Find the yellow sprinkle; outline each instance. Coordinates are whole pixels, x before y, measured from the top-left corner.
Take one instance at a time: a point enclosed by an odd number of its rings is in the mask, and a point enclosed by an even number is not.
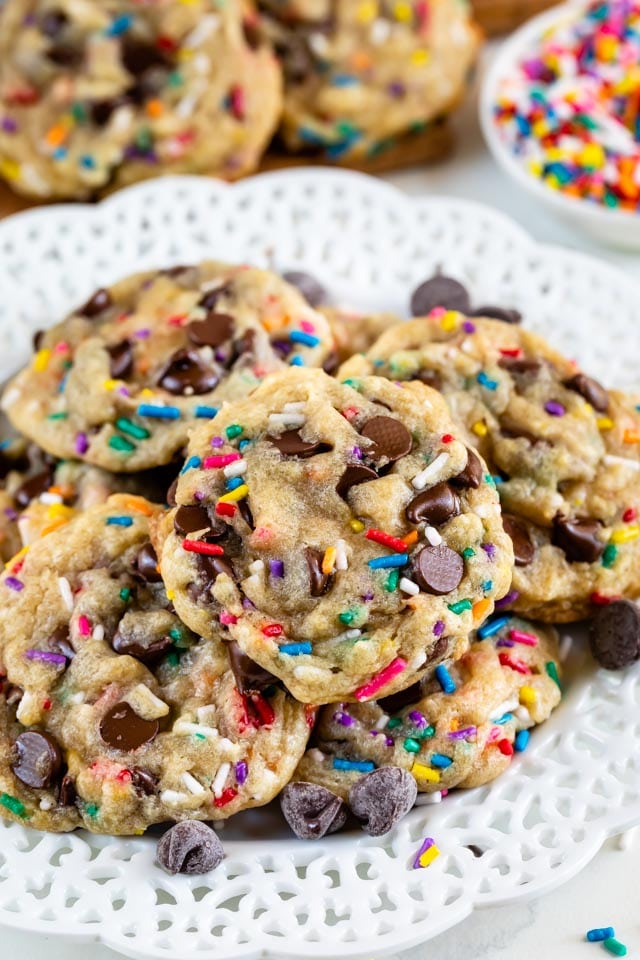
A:
[[[24,546],[8,561],[6,562],[5,566],[7,569],[13,567],[27,552],[29,548],[28,546]]]
[[[245,498],[248,493],[248,486],[244,484],[225,494],[219,498],[218,502],[224,503],[233,502],[237,502]]]
[[[48,509],[47,514],[47,519],[51,520],[63,518],[70,519],[74,516],[76,511],[72,508],[64,504],[59,503],[55,504],[51,504]]]
[[[0,158],[0,176],[9,181],[18,179],[20,176],[21,167],[17,162],[7,158]]]
[[[597,421],[597,425],[599,429],[603,431],[613,429],[614,423],[612,419],[608,417],[600,417]]]
[[[620,544],[632,541],[636,539],[640,536],[640,525],[635,524],[633,525],[628,525],[623,528],[617,530],[612,533],[609,541],[614,544]]]
[[[102,386],[106,390],[113,390],[118,386],[120,381],[113,379],[108,379],[104,381]]]
[[[458,325],[458,314],[454,311],[447,311],[443,316],[440,324],[442,329],[446,332],[450,332],[456,329]]]
[[[352,530],[356,533],[362,532],[365,528],[365,524],[361,521],[357,519],[351,519],[349,522]]]
[[[440,854],[439,850],[434,844],[420,856],[418,860],[420,867],[427,868]]]
[[[324,575],[328,575],[332,573],[334,569],[337,553],[336,547],[328,547],[325,551],[322,563],[322,572]]]
[[[603,147],[595,143],[586,144],[578,154],[578,162],[583,166],[599,168],[603,166],[606,160],[606,155]]]
[[[68,523],[71,517],[66,518],[64,517],[53,521],[42,529],[40,532],[40,536],[43,537],[47,536],[51,533]]]
[[[429,52],[425,49],[424,49],[414,51],[410,58],[412,65],[420,67],[425,65],[429,62],[430,58]]]
[[[472,425],[472,429],[475,434],[480,437],[485,437],[488,432],[487,424],[483,421],[477,421]]]
[[[376,18],[378,11],[378,3],[373,0],[365,0],[359,4],[357,11],[357,18],[360,23],[369,23]]]
[[[413,10],[412,5],[404,0],[399,0],[394,4],[393,13],[396,20],[407,23],[412,22],[413,16]]]
[[[166,589],[166,593],[167,597],[170,601],[174,600],[176,595],[175,591]]]
[[[146,399],[154,396],[154,392],[152,390],[148,388],[143,388],[145,389],[141,390],[139,396],[144,398]]]
[[[440,782],[441,776],[438,771],[419,763],[414,763],[411,769],[411,772],[416,779],[424,780],[430,782],[436,783]]]
[[[52,353],[50,349],[45,348],[38,351],[34,357],[33,362],[33,370],[36,372],[44,372],[47,368]]]
[[[528,707],[533,706],[537,700],[537,692],[531,687],[526,685],[520,688],[519,698],[521,705]]]

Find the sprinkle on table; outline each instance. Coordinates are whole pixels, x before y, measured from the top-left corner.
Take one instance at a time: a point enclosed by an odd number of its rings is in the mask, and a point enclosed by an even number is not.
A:
[[[590,942],[601,942],[610,939],[615,938],[615,929],[611,926],[591,929],[586,933],[586,939]]]
[[[428,868],[441,853],[432,838],[425,838],[417,854],[413,863],[413,869]]]

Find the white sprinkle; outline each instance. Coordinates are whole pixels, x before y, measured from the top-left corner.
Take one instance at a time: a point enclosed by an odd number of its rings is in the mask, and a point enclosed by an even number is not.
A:
[[[328,39],[323,33],[311,33],[308,39],[308,42],[314,53],[320,56],[324,56],[326,54],[328,47]]]
[[[15,388],[5,392],[2,398],[1,409],[7,410],[18,400],[20,396],[20,391]]]
[[[336,559],[335,564],[338,571],[343,571],[348,569],[348,561],[346,549],[346,542],[342,539],[338,539],[335,544],[336,552]]]
[[[483,519],[501,515],[501,509],[499,503],[487,503],[485,504],[479,504],[475,506],[474,511],[477,516]]]
[[[510,713],[516,710],[519,705],[519,701],[517,697],[515,697],[505,701],[496,707],[494,711],[492,711],[492,718],[499,719],[507,713]]]
[[[316,748],[308,749],[306,756],[313,762],[318,763],[322,763],[326,760],[326,755]]]
[[[346,631],[343,635],[345,639],[350,640],[355,639],[360,636],[362,633],[361,629],[353,628]]]
[[[44,811],[48,811],[52,809],[55,805],[53,799],[49,797],[43,797],[39,803],[40,809]]]
[[[570,635],[566,634],[561,639],[559,650],[559,657],[561,662],[565,662],[568,657],[573,643],[573,639]]]
[[[415,802],[415,806],[421,806],[441,803],[443,796],[441,791],[436,791],[432,793],[419,793]]]
[[[424,489],[430,482],[435,480],[440,474],[449,459],[449,454],[445,452],[441,452],[432,463],[414,477],[412,481],[413,487],[418,490]]]
[[[230,478],[240,476],[245,474],[247,470],[247,462],[244,460],[239,460],[224,467],[223,470],[225,477]]]
[[[513,711],[515,716],[520,723],[526,727],[532,726],[532,719],[528,709],[524,706],[520,705]]]
[[[286,412],[300,412],[304,410],[306,406],[306,401],[301,401],[299,402],[289,402],[284,405],[283,410]]]
[[[73,595],[69,582],[66,577],[59,577],[58,582],[59,590],[63,601],[69,612],[73,611],[74,604]]]
[[[215,797],[218,798],[222,793],[231,768],[231,764],[225,761],[219,768],[212,785],[212,790]]]
[[[63,497],[59,494],[44,492],[39,496],[39,502],[46,505],[55,505],[63,503]]]
[[[183,47],[190,48],[194,48],[199,46],[214,32],[220,28],[220,17],[216,14],[210,14],[202,18],[194,29],[187,35],[183,41]]]
[[[216,711],[214,706],[208,703],[207,705],[198,707],[196,711],[197,718],[200,723],[208,723],[215,719]]]
[[[211,60],[205,53],[199,53],[192,59],[191,64],[192,68],[198,73],[202,75],[209,73],[211,68]]]
[[[424,537],[428,544],[429,542],[432,547],[439,547],[442,542],[442,538],[438,532],[435,527],[424,527]]]
[[[82,704],[85,699],[85,694],[80,691],[69,696],[67,702],[72,703],[76,705]]]
[[[420,589],[416,583],[405,577],[402,577],[399,582],[399,589],[403,592],[412,596],[414,596],[420,593]]]
[[[306,422],[306,418],[304,414],[292,411],[293,412],[273,413],[269,415],[269,426],[273,427],[282,426],[290,428],[301,428]]]
[[[184,772],[182,775],[182,781],[186,788],[193,794],[197,796],[201,796],[205,793],[205,789],[202,785],[193,775],[188,772]]]
[[[387,21],[381,18],[376,18],[373,23],[370,30],[370,39],[373,45],[381,45],[387,41],[391,33],[391,24]]]
[[[173,727],[173,732],[178,735],[182,735],[199,734],[205,737],[212,738],[219,738],[219,733],[216,728],[194,723],[184,720],[177,720]]]
[[[250,564],[249,567],[251,574],[256,575],[262,573],[264,569],[264,561],[257,559]]]
[[[97,624],[94,628],[92,634],[92,638],[97,641],[103,641],[105,635],[104,626],[101,624]]]
[[[160,799],[165,803],[175,805],[181,804],[188,800],[188,795],[182,792],[171,790],[164,790],[160,795]]]
[[[386,726],[389,720],[389,716],[383,713],[380,718],[376,722],[374,726],[378,730],[383,730]]]
[[[409,662],[408,667],[409,671],[414,671],[418,669],[425,663],[427,659],[427,655],[426,651],[421,651]]]
[[[619,835],[617,845],[619,850],[624,851],[630,848],[634,840],[637,833],[638,827],[634,827]]]
[[[605,464],[609,466],[622,466],[627,467],[636,471],[640,471],[640,461],[630,459],[611,455],[605,455],[604,460]]]
[[[16,714],[17,720],[24,725],[28,726],[37,721],[37,717],[31,717],[30,711],[36,707],[37,701],[33,693],[27,690],[25,690],[17,707]],[[36,713],[40,712],[38,707]]]

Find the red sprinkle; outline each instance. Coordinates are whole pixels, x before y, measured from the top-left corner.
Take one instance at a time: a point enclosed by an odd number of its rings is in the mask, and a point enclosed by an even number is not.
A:
[[[216,504],[215,511],[216,515],[221,516],[232,517],[235,515],[237,508],[235,504],[230,502],[217,502]]]
[[[168,52],[172,52],[176,50],[178,45],[172,38],[166,35],[159,35],[156,40],[156,46],[160,49]]]
[[[263,698],[261,694],[256,693],[249,696],[251,697],[244,697],[245,703],[250,702],[253,707],[257,715],[257,726],[271,726],[275,720],[275,712],[269,703]]]
[[[630,507],[623,513],[622,518],[623,522],[629,523],[637,518],[637,511],[634,507]]]
[[[446,434],[441,437],[441,441],[446,444],[447,444],[451,443],[454,439],[453,435],[449,434]]]
[[[508,654],[501,652],[499,655],[499,661],[502,666],[506,666],[521,674],[532,674],[530,669],[523,661],[512,659]]]
[[[115,780],[119,782],[126,783],[130,783],[132,780],[132,776],[131,772],[127,769],[123,769],[116,775]]]
[[[225,789],[219,797],[214,799],[214,805],[217,809],[225,806],[233,800],[237,796],[237,792],[234,788],[228,787],[230,788]]]
[[[224,554],[223,548],[217,544],[212,544],[202,541],[197,541],[185,539],[182,543],[182,547],[185,551],[210,556],[219,556]]]
[[[593,604],[597,606],[605,606],[617,600],[621,599],[621,595],[605,595],[598,592],[594,592],[590,595],[590,599]]]
[[[500,352],[503,356],[512,357],[519,357],[522,353],[521,348],[501,348]]]
[[[185,323],[188,317],[184,314],[177,314],[169,317],[166,321],[168,325],[178,327],[182,327]]]
[[[262,628],[262,633],[268,637],[274,637],[282,635],[284,631],[282,625],[275,623],[270,624],[266,625]]]
[[[506,756],[513,756],[514,750],[512,743],[508,739],[504,738],[497,742],[497,745],[501,753]]]
[[[237,452],[233,452],[226,454],[212,455],[208,457],[204,458],[202,465],[204,469],[213,469],[222,468],[241,459],[241,455]]]
[[[405,553],[407,548],[406,542],[376,529],[369,529],[365,535],[366,539],[367,539],[388,547],[393,550],[400,553]]]
[[[47,698],[43,701],[42,705],[43,709],[47,711],[51,709],[52,705],[52,701],[48,698]]]

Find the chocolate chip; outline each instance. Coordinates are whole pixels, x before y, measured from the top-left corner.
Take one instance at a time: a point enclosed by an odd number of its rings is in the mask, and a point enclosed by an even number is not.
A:
[[[77,797],[77,793],[74,780],[69,774],[65,774],[61,782],[58,800],[59,805],[65,807],[72,806],[75,804]]]
[[[497,320],[514,325],[519,325],[522,321],[522,315],[518,310],[511,308],[506,308],[490,305],[484,305],[474,309],[471,315],[475,317],[483,317]]]
[[[311,275],[305,272],[299,271],[288,271],[283,274],[283,279],[290,284],[296,287],[312,307],[317,307],[327,302],[327,293],[324,287]]]
[[[340,365],[340,358],[338,352],[332,349],[322,364],[323,371],[329,375],[333,375]]]
[[[46,55],[47,59],[59,66],[67,68],[73,68],[78,66],[82,63],[84,56],[82,49],[67,43],[61,42],[57,42],[46,51]]]
[[[198,580],[187,585],[187,591],[191,599],[196,603],[200,601],[208,604],[214,602],[210,592],[211,588],[220,574],[225,574],[232,580],[236,582],[237,578],[233,566],[224,556],[206,556],[202,555],[195,558],[198,572]]]
[[[410,523],[417,524],[424,521],[433,526],[438,526],[448,522],[452,518],[459,515],[461,511],[459,496],[447,482],[441,482],[419,494],[408,505],[405,512]]]
[[[543,366],[542,361],[535,358],[501,357],[498,362],[498,366],[514,375],[538,374]]]
[[[122,95],[111,98],[93,102],[90,107],[90,112],[91,118],[94,124],[99,127],[103,127],[107,125],[113,113],[122,106],[127,105],[129,101],[128,97]]]
[[[35,499],[48,490],[52,482],[52,474],[49,469],[45,469],[29,479],[23,482],[14,492],[14,499],[18,506],[25,508]]]
[[[119,343],[106,348],[110,358],[110,375],[112,379],[120,379],[125,380],[132,374],[134,367],[134,357],[131,343],[127,339]]]
[[[138,40],[128,34],[123,37],[121,48],[122,63],[129,73],[136,77],[155,67],[167,67],[167,59],[161,50],[155,45]]]
[[[215,388],[219,379],[217,373],[203,361],[196,352],[181,349],[175,352],[159,373],[157,380],[158,385],[173,395],[198,395],[210,392]]]
[[[369,420],[359,431],[361,435],[373,442],[373,450],[369,455],[376,460],[386,459],[389,463],[393,463],[410,453],[413,445],[412,436],[404,425],[397,419],[385,416],[378,416]]]
[[[308,546],[305,550],[305,555],[309,571],[310,589],[310,593],[312,597],[320,597],[325,595],[330,589],[334,580],[334,574],[323,574],[322,567],[324,552]]]
[[[247,525],[252,530],[256,529],[255,528],[254,518],[247,499],[242,499],[237,505],[238,511]]]
[[[288,784],[281,793],[280,802],[282,811],[286,821],[293,832],[298,838],[308,840],[319,839],[330,833],[338,832],[344,825],[347,818],[347,809],[342,799],[327,789],[317,784],[298,781]]]
[[[431,594],[438,595],[445,595],[456,589],[462,580],[464,573],[464,562],[460,555],[444,544],[424,547],[412,560],[413,571],[421,589]]]
[[[378,474],[372,469],[368,467],[360,465],[353,465],[346,468],[336,486],[336,492],[345,501],[349,492],[352,487],[363,483],[378,479]]]
[[[600,559],[605,549],[605,545],[598,535],[602,529],[602,525],[599,521],[585,518],[573,518],[557,515],[553,522],[552,543],[563,550],[569,563],[580,562],[593,563]]]
[[[50,650],[55,653],[60,653],[71,661],[75,656],[75,651],[70,641],[69,625],[58,627],[48,639],[48,645]]]
[[[177,506],[176,495],[179,478],[177,476],[167,490],[166,499],[168,506],[173,507]]]
[[[267,435],[266,440],[276,446],[282,455],[286,457],[295,457],[301,459],[306,459],[321,453],[331,450],[331,446],[320,441],[305,441],[299,431],[291,429],[277,436]]]
[[[563,382],[565,387],[580,394],[593,408],[599,412],[607,412],[609,405],[609,398],[607,390],[596,380],[580,373]]]
[[[478,488],[482,482],[484,473],[481,460],[473,450],[467,448],[468,457],[466,465],[462,472],[455,477],[450,479],[449,483],[455,487],[464,489],[471,488]]]
[[[138,551],[132,565],[134,570],[142,580],[148,583],[157,583],[162,582],[162,578],[158,568],[158,560],[156,552],[151,542],[146,542]]]
[[[137,766],[130,769],[131,781],[134,787],[139,794],[145,796],[153,796],[157,792],[158,778],[148,770]]]
[[[187,326],[187,334],[190,342],[197,346],[207,346],[215,348],[233,337],[236,322],[232,316],[222,313],[210,312],[206,318],[194,321]]]
[[[592,653],[597,662],[606,669],[613,670],[621,669],[640,659],[640,609],[638,605],[628,600],[615,600],[599,608],[589,626],[589,641]]]
[[[255,356],[256,346],[256,330],[249,329],[239,338],[233,341],[233,353],[231,358],[233,362],[240,357],[247,355]]]
[[[199,505],[187,505],[178,507],[174,516],[174,530],[183,537],[196,532],[210,529],[211,522],[207,508]]]
[[[415,374],[414,379],[418,380],[433,389],[440,391],[442,387],[442,377],[438,372],[426,369],[422,369]]]
[[[91,319],[97,316],[113,305],[111,294],[106,288],[99,288],[83,306],[76,311],[78,315],[81,315]]]
[[[202,875],[213,870],[221,863],[225,856],[221,842],[212,828],[198,821],[188,820],[176,824],[168,830],[160,840],[157,847],[157,859],[161,866],[170,874]]]
[[[413,808],[417,797],[417,786],[415,778],[407,771],[398,767],[386,766],[377,769],[359,779],[349,790],[349,806],[356,817],[362,821],[363,828],[369,835],[377,837],[385,834]]]
[[[377,701],[379,707],[383,710],[385,714],[392,716],[399,712],[406,707],[410,705],[415,704],[422,698],[422,684],[418,682],[403,690]]]
[[[100,722],[100,735],[104,742],[114,749],[126,751],[132,751],[152,741],[157,735],[159,731],[159,724],[157,720],[146,720],[139,716],[127,702],[121,701],[109,709]]]
[[[236,642],[232,641],[228,646],[229,660],[238,691],[243,695],[261,692],[273,686],[278,682],[276,677],[263,668],[243,652]]]
[[[33,350],[36,352],[41,349],[43,340],[45,335],[45,331],[41,329],[35,331],[32,336],[32,340]]]
[[[441,275],[436,275],[419,286],[412,295],[411,302],[411,311],[414,316],[423,316],[428,314],[436,307],[443,307],[448,310],[457,311],[468,315],[471,311],[471,304],[468,292],[462,284],[451,278]]]
[[[167,635],[155,636],[151,633],[145,632],[144,622],[140,624],[136,619],[124,617],[111,641],[112,647],[116,653],[133,657],[146,665],[151,665],[159,661],[173,646],[173,639]],[[140,615],[144,619],[144,614]]]
[[[53,737],[46,733],[34,730],[28,730],[18,736],[15,742],[16,759],[11,765],[12,771],[21,782],[34,789],[42,789],[50,786],[59,773],[62,765],[62,754],[59,746]]]
[[[509,514],[503,514],[503,523],[504,529],[512,541],[516,566],[527,566],[533,561],[535,554],[535,548],[525,524],[516,517]]]
[[[221,297],[229,292],[229,285],[227,284],[215,288],[204,293],[198,303],[199,306],[208,311],[213,311]]]

